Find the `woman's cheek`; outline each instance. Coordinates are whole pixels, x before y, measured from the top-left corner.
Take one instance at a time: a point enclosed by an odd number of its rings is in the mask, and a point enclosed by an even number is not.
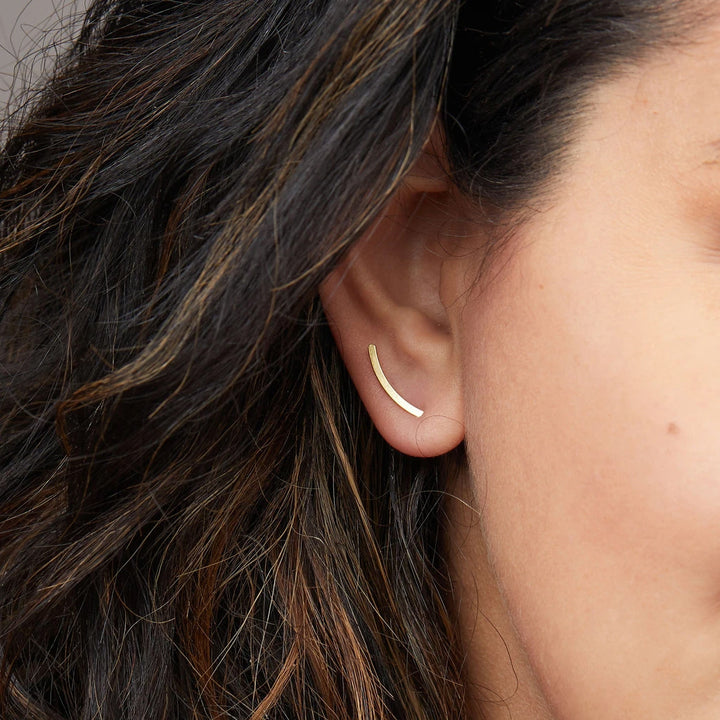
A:
[[[681,688],[698,684],[709,692],[719,678],[720,661],[720,373],[714,370],[720,355],[720,318],[714,317],[697,286],[686,282],[678,264],[648,261],[642,273],[632,261],[624,266],[607,237],[596,243],[579,239],[572,254],[551,239],[517,251],[491,286],[476,294],[467,307],[463,350],[468,397],[467,440],[478,505],[491,556],[513,620],[549,699],[562,719],[645,717],[669,718],[680,709]]]

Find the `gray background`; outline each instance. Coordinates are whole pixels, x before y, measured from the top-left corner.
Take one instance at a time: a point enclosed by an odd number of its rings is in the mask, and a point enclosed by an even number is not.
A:
[[[57,33],[58,19],[66,22],[82,5],[71,0],[0,0],[0,108],[4,110],[9,99],[15,65],[17,58],[25,58],[21,71],[21,76],[27,78],[36,78],[42,75],[46,64],[35,51],[44,37],[60,43],[66,38],[67,33]]]

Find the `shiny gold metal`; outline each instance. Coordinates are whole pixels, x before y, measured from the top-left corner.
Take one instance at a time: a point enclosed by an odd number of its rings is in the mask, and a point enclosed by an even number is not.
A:
[[[407,401],[392,387],[384,373],[379,363],[376,345],[370,344],[368,348],[371,364],[374,372],[380,384],[393,401],[407,412],[418,418],[422,416],[424,412]]]

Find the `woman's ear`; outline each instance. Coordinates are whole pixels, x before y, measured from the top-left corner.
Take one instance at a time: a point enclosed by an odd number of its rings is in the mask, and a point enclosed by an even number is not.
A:
[[[320,296],[338,346],[360,396],[379,431],[392,446],[408,455],[424,457],[436,456],[454,449],[464,438],[462,395],[456,339],[442,290],[447,264],[453,260],[446,250],[447,238],[455,216],[452,206],[456,197],[436,156],[428,148],[377,220],[321,285]]]

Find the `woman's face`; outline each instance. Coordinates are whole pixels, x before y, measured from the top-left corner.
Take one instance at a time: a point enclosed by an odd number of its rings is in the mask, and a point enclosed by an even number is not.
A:
[[[473,506],[450,505],[460,614],[468,640],[470,676],[486,678],[476,697],[507,701],[514,719],[598,720],[716,720],[720,715],[720,22],[697,44],[672,49],[596,90],[585,127],[569,152],[569,163],[548,207],[535,213],[473,290],[455,320],[462,369],[470,492],[462,485],[454,490]],[[490,717],[509,717],[501,702],[484,706]]]

